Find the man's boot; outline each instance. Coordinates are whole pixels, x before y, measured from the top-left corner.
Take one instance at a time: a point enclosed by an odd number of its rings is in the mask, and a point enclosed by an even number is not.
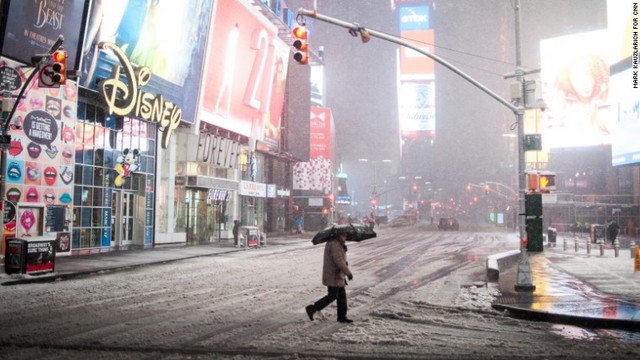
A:
[[[309,305],[305,307],[306,312],[310,320],[312,321],[314,320],[313,316],[316,311],[314,305]]]

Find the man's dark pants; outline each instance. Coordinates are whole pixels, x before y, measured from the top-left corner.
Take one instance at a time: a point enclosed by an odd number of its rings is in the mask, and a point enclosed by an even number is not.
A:
[[[322,298],[313,304],[314,311],[320,311],[331,303],[335,300],[337,300],[337,316],[338,320],[346,318],[347,310],[347,302],[346,291],[344,287],[327,287],[328,291],[327,295]]]

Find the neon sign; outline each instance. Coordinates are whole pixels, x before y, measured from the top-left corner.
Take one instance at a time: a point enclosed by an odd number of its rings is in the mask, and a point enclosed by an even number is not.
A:
[[[150,122],[157,123],[163,133],[162,146],[165,150],[169,144],[169,139],[182,120],[182,109],[172,102],[164,101],[163,96],[144,92],[141,88],[150,82],[152,73],[148,67],[141,67],[134,71],[133,66],[123,51],[115,43],[101,42],[99,48],[112,51],[120,61],[121,66],[113,66],[111,77],[99,82],[99,91],[108,108],[108,113],[123,116],[130,116],[137,117]]]

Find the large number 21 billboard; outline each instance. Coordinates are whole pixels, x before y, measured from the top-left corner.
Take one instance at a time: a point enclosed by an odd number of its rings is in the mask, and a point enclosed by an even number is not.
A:
[[[270,145],[276,145],[279,140],[280,120],[284,102],[284,88],[286,77],[289,48],[278,36],[278,29],[246,1],[226,0],[217,2],[210,43],[204,90],[202,97],[201,118],[205,122]]]

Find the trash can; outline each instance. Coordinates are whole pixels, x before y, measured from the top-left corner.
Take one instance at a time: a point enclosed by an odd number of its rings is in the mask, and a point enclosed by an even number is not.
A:
[[[35,274],[55,271],[55,255],[56,245],[54,237],[38,236],[40,237],[20,238],[11,238],[7,240],[6,248],[5,271],[8,274],[18,273],[23,274]]]
[[[549,227],[548,229],[548,233],[547,235],[548,241],[551,246],[555,246],[556,245],[557,235],[557,229],[552,227]]]
[[[595,243],[600,241],[598,240],[604,241],[605,233],[605,229],[604,225],[596,224],[592,224],[590,230],[590,239],[592,243]]]

